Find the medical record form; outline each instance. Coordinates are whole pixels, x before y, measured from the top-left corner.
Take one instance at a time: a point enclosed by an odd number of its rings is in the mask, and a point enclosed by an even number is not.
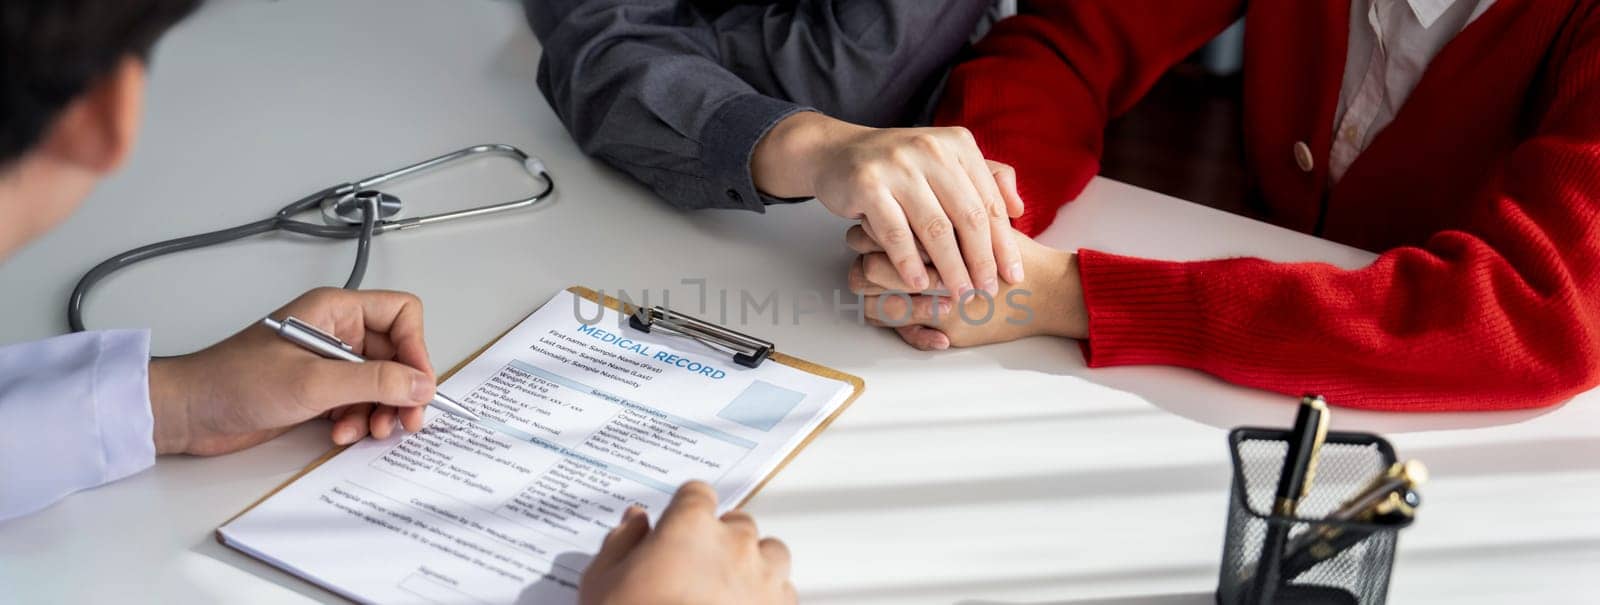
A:
[[[563,291],[456,372],[439,389],[475,412],[511,427],[505,432],[429,408],[424,431],[357,443],[314,466],[217,530],[221,542],[353,600],[384,603],[573,603],[580,575],[605,535],[629,505],[638,504],[657,517],[679,484],[695,478],[713,485],[725,511],[744,500],[860,392],[859,379],[779,356],[753,369],[734,364],[728,355],[689,339],[633,330],[613,300],[608,307],[590,292]]]

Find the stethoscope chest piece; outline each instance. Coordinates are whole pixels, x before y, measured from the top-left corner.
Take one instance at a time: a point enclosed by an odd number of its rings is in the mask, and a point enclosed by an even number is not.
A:
[[[321,203],[321,212],[324,223],[328,225],[359,225],[363,223],[366,210],[375,199],[379,210],[378,219],[387,220],[398,216],[403,207],[400,197],[371,189],[326,199]]]

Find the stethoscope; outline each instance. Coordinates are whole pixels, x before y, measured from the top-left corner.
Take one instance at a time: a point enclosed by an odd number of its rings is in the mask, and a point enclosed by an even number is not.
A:
[[[213,246],[251,236],[281,230],[320,238],[357,240],[356,258],[344,289],[358,288],[366,272],[371,240],[374,236],[391,231],[405,230],[467,218],[491,215],[533,206],[549,198],[555,187],[553,179],[541,161],[510,145],[486,144],[463,149],[351,183],[334,185],[284,206],[274,216],[235,227],[154,243],[118,254],[96,265],[79,280],[68,301],[68,321],[72,332],[85,331],[81,307],[90,289],[106,276],[136,263],[177,252]],[[403,209],[399,197],[373,189],[386,183],[480,156],[504,156],[518,161],[530,175],[544,181],[544,188],[530,196],[510,201],[417,217],[392,220]],[[320,206],[323,225],[291,218]]]

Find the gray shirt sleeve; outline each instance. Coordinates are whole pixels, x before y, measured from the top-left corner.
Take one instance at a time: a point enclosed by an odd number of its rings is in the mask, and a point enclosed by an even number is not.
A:
[[[527,17],[543,48],[537,84],[582,148],[644,182],[670,203],[685,209],[728,208],[762,211],[766,203],[781,202],[755,190],[749,162],[757,143],[773,125],[794,112],[814,109],[845,120],[878,127],[900,124],[911,110],[923,107],[916,100],[954,57],[991,4],[990,0],[792,0],[784,2],[653,0],[525,0]]]

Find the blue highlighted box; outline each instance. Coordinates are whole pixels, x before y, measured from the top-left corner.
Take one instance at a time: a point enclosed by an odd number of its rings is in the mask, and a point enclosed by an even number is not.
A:
[[[720,417],[757,430],[768,431],[775,426],[794,409],[797,404],[804,399],[804,394],[766,382],[757,380],[717,414]]]

